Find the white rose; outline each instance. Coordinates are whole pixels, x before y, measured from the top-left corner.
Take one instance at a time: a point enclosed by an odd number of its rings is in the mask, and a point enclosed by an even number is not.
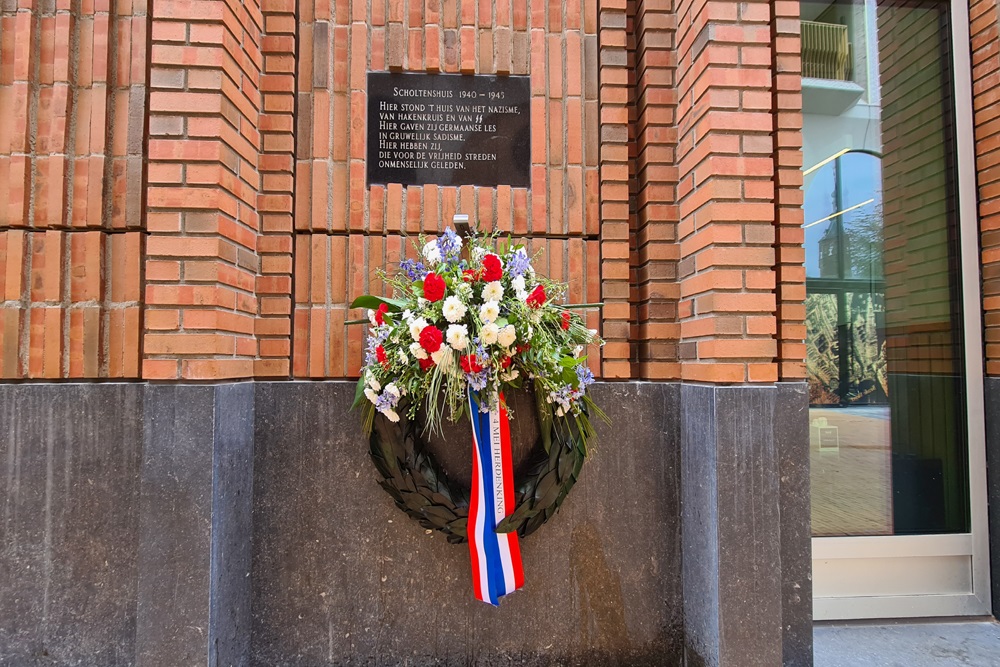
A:
[[[428,354],[422,347],[419,342],[415,342],[410,345],[410,352],[415,358],[420,359],[428,359]]]
[[[516,340],[516,334],[514,326],[509,324],[502,329],[499,330],[498,339],[499,344],[505,347],[510,347]]]
[[[464,350],[468,345],[468,333],[466,325],[453,324],[448,327],[446,335],[446,340],[451,347],[456,350]]]
[[[466,316],[467,308],[457,296],[451,296],[445,299],[442,309],[442,313],[449,322],[456,323],[462,320]]]
[[[427,243],[424,247],[422,253],[424,257],[429,263],[436,264],[442,261],[442,257],[441,252],[438,244],[436,240],[434,240]]]
[[[480,317],[484,322],[491,323],[497,319],[499,315],[499,304],[495,301],[488,301],[481,306],[479,311]]]
[[[511,382],[515,380],[519,377],[519,371],[516,369],[510,369],[510,370],[500,375],[500,379],[504,382]]]
[[[419,318],[412,321],[409,326],[409,331],[411,336],[414,341],[419,341],[420,334],[427,325],[425,318]]]
[[[483,326],[480,332],[480,340],[485,345],[492,345],[497,342],[499,333],[499,328],[494,322],[490,322]]]
[[[431,358],[437,366],[441,367],[442,370],[446,370],[453,360],[453,356],[451,350],[445,347],[441,347],[439,350],[431,354]]]
[[[482,293],[482,297],[484,301],[494,301],[499,302],[503,296],[503,288],[500,281],[494,281],[486,284],[483,288]]]

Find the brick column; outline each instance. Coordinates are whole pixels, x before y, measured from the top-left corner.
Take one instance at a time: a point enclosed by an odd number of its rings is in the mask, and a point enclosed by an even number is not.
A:
[[[262,17],[259,4],[211,0],[195,3],[178,0],[153,0],[151,71],[146,304],[148,309],[144,339],[143,377],[150,379],[212,379],[253,377],[256,352],[255,326],[258,304],[255,288],[259,265],[257,251],[260,217],[258,212],[260,135],[259,128]]]
[[[636,314],[637,334],[638,377],[652,379],[679,379],[678,345],[680,326],[677,320],[677,306],[680,296],[680,286],[677,281],[677,262],[680,252],[677,237],[678,208],[676,203],[678,174],[676,155],[678,130],[676,114],[678,94],[676,84],[676,17],[669,2],[661,0],[643,0],[637,3],[635,23],[636,55],[636,168],[637,188],[635,201],[636,273],[635,277],[638,305]]]
[[[599,69],[600,91],[600,235],[603,314],[603,335],[606,341],[603,354],[602,374],[607,378],[629,378],[633,376],[630,337],[630,248],[629,163],[628,132],[629,110],[629,76],[626,37],[626,0],[601,0],[599,4],[600,40]]]
[[[255,362],[255,377],[287,377],[291,371],[291,306],[293,231],[293,206],[295,154],[295,60],[297,33],[295,0],[261,0],[266,30],[262,39],[263,73],[261,77],[262,111],[260,122],[262,152],[260,159],[261,192],[257,199],[262,232],[258,240],[260,271],[256,284],[259,309],[255,330],[258,339],[259,357]]]
[[[734,3],[711,0],[704,4],[681,2],[677,6],[678,22],[679,95],[678,126],[680,277],[681,360],[683,380],[714,382],[771,382],[777,379],[775,301],[774,158],[773,154],[771,12],[769,2]]]

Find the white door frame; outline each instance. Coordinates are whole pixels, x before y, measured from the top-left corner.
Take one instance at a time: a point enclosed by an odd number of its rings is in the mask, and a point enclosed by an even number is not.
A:
[[[846,537],[813,537],[814,616],[815,620],[984,615],[991,612],[988,531],[984,402],[984,373],[981,310],[979,222],[978,218],[968,3],[953,0],[950,4],[951,16],[958,185],[962,291],[967,399],[967,426],[969,453],[970,534]]]

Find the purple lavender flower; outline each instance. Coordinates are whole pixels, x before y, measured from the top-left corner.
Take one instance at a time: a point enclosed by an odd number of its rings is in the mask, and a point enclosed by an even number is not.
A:
[[[527,271],[530,266],[530,260],[526,252],[523,248],[518,248],[511,256],[507,264],[507,271],[511,278],[516,278],[521,276]]]
[[[449,226],[438,240],[438,247],[446,262],[453,264],[460,262],[460,255],[462,247],[462,240]]]
[[[400,268],[407,276],[412,281],[421,280],[427,275],[428,271],[422,262],[412,259],[408,259],[400,263]]]

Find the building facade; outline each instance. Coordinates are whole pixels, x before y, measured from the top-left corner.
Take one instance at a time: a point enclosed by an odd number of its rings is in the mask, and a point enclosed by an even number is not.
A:
[[[1000,611],[999,537],[1000,475],[986,465],[1000,455],[1000,108],[1000,11],[988,0],[557,1],[235,0],[0,1],[0,444],[4,505],[0,533],[0,664],[166,665],[491,664],[812,665],[812,620],[984,615]],[[456,214],[525,242],[549,277],[570,283],[569,301],[604,304],[586,317],[607,342],[588,357],[610,419],[577,490],[551,525],[524,542],[527,587],[494,611],[469,596],[466,553],[404,519],[377,485],[352,401],[365,345],[353,298],[386,290],[377,272],[415,255],[414,239],[443,232]],[[527,77],[531,132],[522,145],[526,185],[372,183],[370,73]],[[457,476],[470,474],[461,428],[435,448]]]

